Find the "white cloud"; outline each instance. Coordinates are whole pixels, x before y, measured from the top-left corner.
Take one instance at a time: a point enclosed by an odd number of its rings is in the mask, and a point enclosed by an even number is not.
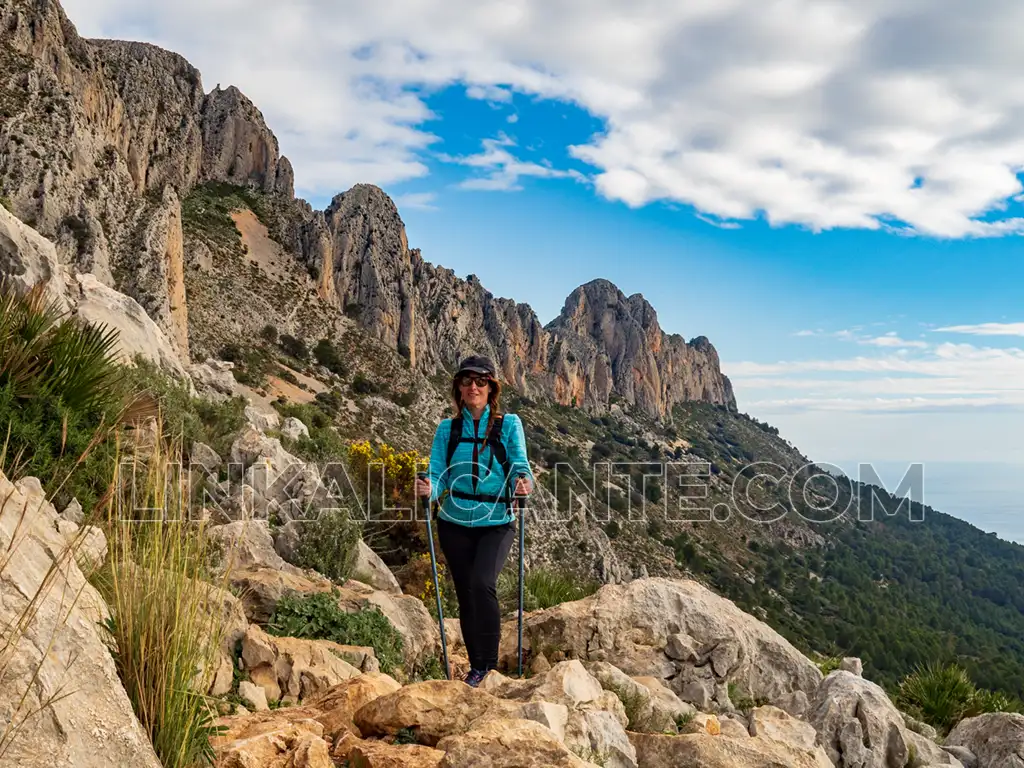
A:
[[[559,170],[546,165],[518,160],[508,149],[516,146],[514,141],[502,133],[496,138],[482,140],[483,151],[477,154],[463,157],[453,157],[443,156],[446,160],[476,169],[481,175],[475,176],[462,182],[459,186],[466,189],[505,191],[522,189],[519,181],[521,177],[551,178],[571,178],[582,180],[582,175],[576,170]]]
[[[925,351],[904,348],[880,356],[786,361],[771,363],[740,362],[723,365],[723,370],[732,380],[738,391],[747,393],[746,408],[773,411],[861,411],[865,412],[955,410],[998,407],[1024,410],[1024,349],[984,348],[971,345],[946,343],[930,347]]]
[[[901,339],[895,332],[890,332],[882,336],[867,338],[863,338],[858,341],[862,344],[886,348],[925,349],[929,346],[927,342],[914,340],[914,341]]]
[[[991,236],[1024,232],[1024,221],[1001,209],[1023,191],[1016,174],[1024,165],[1024,90],[1019,77],[1024,59],[1017,32],[1024,23],[1024,5],[1016,0],[978,0],[960,3],[922,0],[641,0],[637,2],[536,0],[505,3],[451,0],[280,3],[273,0],[201,0],[140,4],[134,0],[65,0],[70,17],[89,35],[144,38],[181,52],[202,69],[206,83],[235,83],[261,107],[295,163],[299,188],[306,192],[333,192],[359,181],[385,183],[424,175],[423,153],[435,139],[421,127],[429,116],[420,91],[460,83],[481,97],[506,99],[513,92],[574,103],[605,122],[606,130],[571,147],[573,155],[595,166],[595,188],[604,196],[636,207],[657,199],[684,203],[717,220],[740,221],[762,215],[773,224],[797,223],[818,230],[838,227],[883,228],[947,237]]]
[[[972,325],[959,325],[949,326],[933,329],[933,332],[941,332],[991,336],[1024,336],[1024,323],[999,323],[992,322]]]
[[[511,103],[513,96],[511,91],[505,88],[487,85],[472,85],[466,89],[466,95],[470,98],[495,102]]]
[[[400,210],[406,208],[411,208],[425,210],[437,210],[437,206],[432,204],[436,199],[436,194],[432,192],[421,192],[419,193],[409,193],[395,196],[394,201]]]

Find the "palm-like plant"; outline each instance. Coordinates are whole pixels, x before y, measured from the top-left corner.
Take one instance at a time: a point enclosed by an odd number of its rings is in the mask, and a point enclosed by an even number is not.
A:
[[[913,673],[907,676],[900,685],[895,701],[899,707],[939,729],[945,733],[968,714],[977,696],[976,688],[965,670],[956,664],[929,663],[923,666],[918,666]]]
[[[0,284],[0,386],[7,386],[16,398],[47,397],[59,398],[68,407],[78,411],[89,410],[108,403],[117,391],[119,376],[115,348],[118,336],[115,330],[80,323],[67,317],[56,302],[47,300],[41,283],[23,295],[8,284]]]

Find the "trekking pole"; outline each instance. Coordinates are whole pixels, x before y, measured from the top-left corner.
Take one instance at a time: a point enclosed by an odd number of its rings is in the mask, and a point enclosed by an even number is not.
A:
[[[523,678],[523,638],[524,604],[525,548],[525,516],[523,512],[522,500],[526,496],[514,493],[519,520],[519,571],[518,622],[518,677]],[[525,474],[518,474],[517,479],[525,478]]]
[[[446,679],[451,680],[451,673],[449,665],[446,641],[446,637],[437,566],[431,519],[431,512],[429,504],[429,495],[425,495],[423,504],[426,515],[426,519],[433,583],[435,590],[436,605],[439,624],[443,663]],[[417,477],[425,480],[429,475],[425,472],[418,472]]]

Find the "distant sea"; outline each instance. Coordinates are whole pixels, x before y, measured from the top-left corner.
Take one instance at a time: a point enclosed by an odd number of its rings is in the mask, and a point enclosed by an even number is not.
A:
[[[961,519],[988,533],[994,533],[1002,539],[1024,544],[1024,465],[1018,464],[958,462],[922,462],[924,466],[923,503],[939,511]],[[873,467],[887,490],[894,493],[911,463],[887,462],[872,462]],[[858,479],[856,462],[834,462],[853,478]]]

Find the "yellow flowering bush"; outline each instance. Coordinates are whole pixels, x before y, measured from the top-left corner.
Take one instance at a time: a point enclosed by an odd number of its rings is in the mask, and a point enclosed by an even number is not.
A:
[[[415,450],[399,451],[384,442],[375,450],[367,440],[351,443],[349,450],[349,464],[355,476],[361,479],[367,477],[370,472],[374,478],[379,477],[383,467],[385,499],[388,507],[398,507],[413,508],[415,503],[414,485],[417,472],[426,470],[429,460],[423,457]]]
[[[385,562],[393,568],[401,568],[427,550],[426,529],[421,513],[411,517],[401,510],[416,510],[420,501],[415,496],[415,481],[417,472],[426,470],[430,461],[415,450],[400,451],[384,442],[375,447],[366,440],[350,444],[348,454],[349,465],[355,484],[360,487],[369,478],[367,506],[370,513],[368,522],[364,527],[364,537],[367,541],[374,540],[374,548],[385,557]],[[383,486],[380,480],[383,471]]]
[[[457,597],[452,580],[443,560],[439,558],[437,565],[440,596],[445,618],[457,618],[459,614]],[[437,605],[432,574],[430,568],[430,556],[428,551],[418,556],[416,564],[416,571],[426,573],[423,582],[423,590],[418,596],[423,601],[431,615],[437,620]]]

